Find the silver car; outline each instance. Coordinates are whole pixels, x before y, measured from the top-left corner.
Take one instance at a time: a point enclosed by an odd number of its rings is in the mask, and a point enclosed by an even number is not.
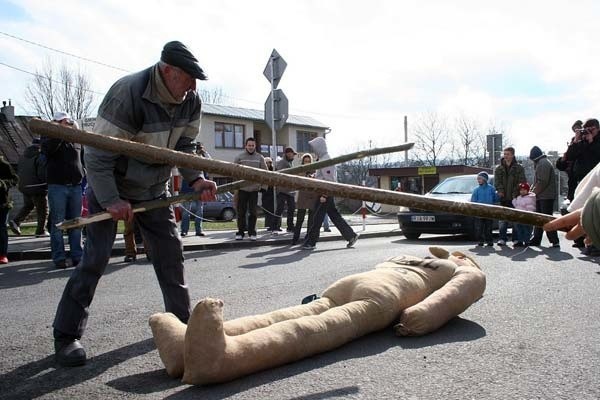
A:
[[[475,229],[474,221],[472,217],[442,212],[428,211],[404,207],[400,207],[397,215],[400,227],[404,236],[408,239],[415,240],[419,238],[421,234],[467,234],[471,240],[477,239]],[[463,175],[447,178],[437,185],[429,192],[424,196],[459,202],[470,202],[472,192],[477,186],[477,175],[474,174],[470,175]],[[490,176],[489,184],[493,185],[493,176]],[[497,228],[497,221],[494,221],[494,228]]]

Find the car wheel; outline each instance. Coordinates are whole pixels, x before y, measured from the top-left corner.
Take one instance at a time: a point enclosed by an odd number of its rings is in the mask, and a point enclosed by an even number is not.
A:
[[[403,233],[406,238],[410,240],[416,240],[420,237],[421,233],[414,232],[408,231],[403,232]]]
[[[234,219],[236,215],[235,211],[231,208],[225,208],[221,213],[221,219],[225,220],[226,221],[230,221]]]

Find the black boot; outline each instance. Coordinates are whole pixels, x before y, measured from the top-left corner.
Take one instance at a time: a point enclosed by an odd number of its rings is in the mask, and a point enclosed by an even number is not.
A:
[[[64,367],[70,367],[81,366],[86,363],[86,352],[78,339],[55,339],[54,343],[55,351],[55,359],[58,364]]]

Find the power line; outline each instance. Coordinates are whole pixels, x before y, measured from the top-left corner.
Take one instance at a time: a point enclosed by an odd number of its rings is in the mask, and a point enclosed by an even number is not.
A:
[[[72,57],[85,61],[93,63],[110,68],[121,71],[126,72],[131,72],[131,71],[115,66],[108,64],[95,60],[80,56],[50,47],[42,44],[9,34],[5,32],[0,31],[0,34],[30,44],[49,50]]]
[[[51,81],[55,83],[61,84],[61,85],[66,83],[66,82],[54,80],[54,79],[35,73],[16,67],[12,66],[1,61],[0,60],[0,65],[16,70],[20,72],[28,74],[37,77],[45,79],[49,79]],[[97,92],[93,90],[79,87],[74,85],[71,85],[72,87],[85,91],[103,96],[107,93],[105,93]]]
[[[4,32],[0,31],[0,34],[10,38],[14,39],[52,51],[72,57],[88,62],[94,63],[103,66],[128,73],[132,71],[81,56],[57,49],[32,41]],[[296,112],[304,113],[326,117],[350,119],[355,120],[379,120],[383,117],[373,117],[352,115],[336,114],[324,113],[297,109]],[[224,97],[235,100],[262,106],[263,104],[258,102],[226,95],[222,95]],[[0,62],[3,65],[38,77],[38,75]],[[400,120],[404,118],[387,117],[386,120]],[[87,90],[93,93],[104,95],[104,93],[100,93],[89,90]]]

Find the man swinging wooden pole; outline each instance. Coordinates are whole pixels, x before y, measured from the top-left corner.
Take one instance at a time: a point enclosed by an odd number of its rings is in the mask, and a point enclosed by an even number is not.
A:
[[[330,182],[252,168],[218,160],[201,158],[194,155],[92,133],[76,129],[59,126],[40,120],[31,120],[30,129],[38,135],[60,138],[65,140],[103,149],[104,150],[154,162],[201,170],[274,186],[283,186],[351,199],[372,201],[384,204],[395,205],[427,210],[432,210],[483,218],[498,219],[519,223],[540,226],[554,219],[552,216],[497,206],[429,198],[424,196],[379,189]]]

